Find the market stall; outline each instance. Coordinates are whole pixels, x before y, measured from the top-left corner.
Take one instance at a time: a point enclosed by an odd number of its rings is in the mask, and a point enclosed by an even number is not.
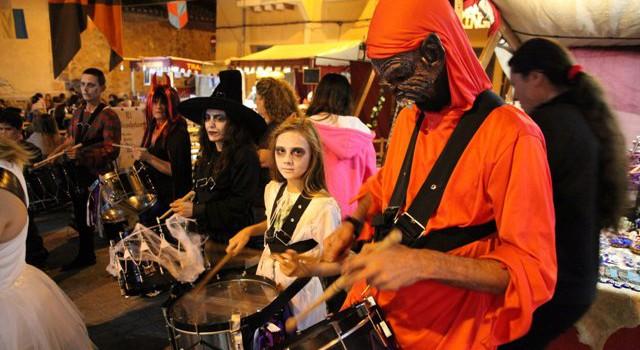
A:
[[[206,66],[214,66],[211,62],[202,61],[185,58],[169,56],[159,56],[155,57],[142,57],[128,60],[130,61],[132,92],[144,93],[148,88],[154,75],[160,75],[167,74],[171,82],[171,85],[177,89],[181,98],[188,98],[194,96],[208,96],[212,90],[216,83],[214,74],[206,73]]]

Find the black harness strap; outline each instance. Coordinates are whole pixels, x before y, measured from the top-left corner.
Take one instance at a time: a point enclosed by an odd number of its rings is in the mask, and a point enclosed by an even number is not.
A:
[[[415,248],[426,248],[441,251],[448,251],[476,241],[496,232],[496,223],[492,220],[484,224],[465,227],[452,227],[430,232],[428,235],[422,235],[430,217],[434,214],[440,203],[446,187],[451,175],[468,144],[490,112],[504,103],[502,99],[489,90],[478,95],[472,108],[463,115],[418,193],[408,210],[395,218],[394,223],[403,233],[402,243]],[[410,147],[416,147],[414,142]],[[399,207],[404,204],[400,202]]]
[[[290,240],[301,217],[312,200],[308,197],[303,192],[298,197],[285,219],[282,227],[277,231],[273,225],[267,230],[266,237],[266,242],[272,252],[277,253],[282,253],[288,249],[292,249],[299,253],[303,253],[312,249],[318,244],[315,240],[311,239],[296,242],[289,244]],[[280,188],[275,199],[272,207],[271,222],[275,219],[277,203],[282,196],[287,184],[283,184]]]
[[[100,103],[94,110],[91,114],[86,124],[83,122],[84,116],[84,112],[86,108],[86,103],[82,108],[79,114],[79,120],[77,126],[78,129],[75,136],[75,144],[82,143],[80,142],[86,141],[85,138],[86,135],[93,122],[106,106],[104,103]]]
[[[23,188],[17,176],[10,171],[4,168],[0,168],[0,188],[9,192],[17,196],[27,207],[27,201],[25,193]]]

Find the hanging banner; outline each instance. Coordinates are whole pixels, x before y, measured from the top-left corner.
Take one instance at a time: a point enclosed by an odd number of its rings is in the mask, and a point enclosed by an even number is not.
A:
[[[187,2],[185,1],[174,1],[167,3],[168,16],[170,24],[178,29],[182,29],[186,25],[188,21]]]
[[[51,36],[54,77],[58,77],[79,50],[81,46],[80,34],[87,28],[87,16],[89,16],[98,29],[102,32],[109,44],[111,50],[110,55],[109,70],[111,70],[122,61],[123,54],[122,31],[122,11],[121,0],[103,0],[99,1],[77,0],[49,0],[49,16]]]

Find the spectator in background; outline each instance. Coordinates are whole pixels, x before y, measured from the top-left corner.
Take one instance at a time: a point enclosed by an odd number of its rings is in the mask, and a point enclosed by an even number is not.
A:
[[[117,95],[113,94],[110,94],[109,96],[108,103],[111,107],[115,107],[119,104],[120,100]]]
[[[373,144],[374,133],[359,119],[352,115],[353,103],[351,87],[346,77],[339,74],[330,73],[325,75],[321,80],[317,88],[313,99],[306,113],[314,124],[321,138],[325,165],[324,169],[329,191],[339,204],[343,218],[349,215],[357,208],[357,201],[353,201],[364,181],[376,172],[376,156]]]
[[[604,93],[595,79],[574,62],[569,52],[559,44],[551,40],[536,38],[525,42],[514,54],[509,63],[511,70],[511,81],[523,108],[539,126],[545,137],[549,165],[551,173],[556,219],[556,250],[558,265],[558,278],[553,298],[534,312],[531,329],[524,337],[501,347],[500,349],[541,349],[575,323],[588,309],[595,297],[599,271],[599,238],[601,228],[616,226],[620,217],[624,214],[627,184],[624,140],[615,115],[604,98]]]
[[[29,142],[39,148],[45,158],[64,141],[60,135],[56,122],[50,114],[44,113],[46,114],[40,114],[35,116],[32,122],[32,133],[27,140]]]
[[[65,130],[64,119],[65,121],[66,113],[66,102],[63,97],[59,96],[58,95],[57,99],[53,99],[58,101],[55,105],[53,109],[52,118],[55,120],[58,130]]]
[[[27,121],[31,121],[34,115],[41,113],[46,113],[47,109],[45,99],[44,101],[44,96],[40,93],[36,93],[31,99],[31,103],[30,103],[27,116]]]
[[[43,101],[45,105],[45,111],[48,112],[52,107],[53,109],[53,102],[51,94],[48,93],[44,95],[43,100]]]
[[[272,152],[269,148],[271,135],[274,130],[289,116],[301,116],[298,108],[296,95],[287,82],[271,78],[261,78],[256,85],[256,107],[257,111],[263,118],[267,125],[267,129],[261,138],[258,144],[258,153],[261,168],[260,173],[260,186],[255,198],[254,211],[257,222],[265,219],[264,213],[265,209],[264,204],[264,191],[265,187],[270,181],[270,171],[275,165]]]

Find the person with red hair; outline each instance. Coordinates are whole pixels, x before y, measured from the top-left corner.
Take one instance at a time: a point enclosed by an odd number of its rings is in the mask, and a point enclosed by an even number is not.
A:
[[[168,209],[170,203],[188,193],[192,184],[191,149],[191,144],[185,119],[178,113],[177,108],[180,101],[177,91],[169,85],[159,85],[150,92],[147,99],[146,116],[146,127],[141,145],[145,150],[135,149],[133,153],[135,158],[145,163],[148,167],[157,195],[158,201],[156,205],[145,217],[150,217],[154,215],[160,215]]]
[[[343,263],[342,273],[356,281],[347,295],[346,306],[368,295],[373,296],[382,309],[400,347],[404,349],[493,349],[524,334],[530,328],[533,311],[552,296],[556,281],[557,266],[555,253],[553,197],[543,135],[537,125],[522,111],[504,103],[490,91],[491,83],[477,59],[459,20],[448,0],[404,1],[380,0],[372,18],[367,39],[367,53],[381,79],[392,89],[398,102],[407,106],[397,116],[385,163],[378,173],[367,180],[360,190],[358,207],[325,241],[324,261],[338,261],[351,245],[364,221],[376,225],[376,241],[399,229],[404,241],[384,249],[367,250]],[[363,231],[359,239],[370,238]]]

